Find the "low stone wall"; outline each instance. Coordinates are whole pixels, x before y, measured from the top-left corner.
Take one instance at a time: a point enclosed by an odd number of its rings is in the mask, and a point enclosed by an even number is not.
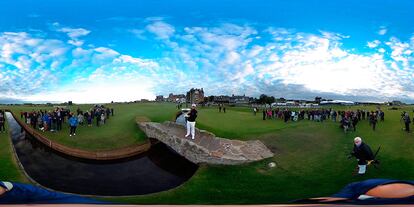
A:
[[[202,130],[196,129],[196,139],[186,138],[184,137],[186,130],[183,126],[172,122],[157,123],[151,122],[141,122],[137,121],[138,126],[143,130],[148,137],[156,139],[171,147],[174,150],[189,160],[195,163],[219,164],[232,165],[247,163],[275,156],[263,143],[258,140],[247,141],[233,140],[217,137],[212,133]]]
[[[15,116],[15,114],[9,110],[8,110],[19,124],[26,132],[30,134],[36,139],[47,146],[55,150],[64,154],[79,158],[85,159],[96,160],[112,160],[125,158],[140,154],[145,152],[149,150],[151,146],[149,140],[142,144],[130,146],[123,148],[111,150],[101,151],[88,151],[69,147],[50,140],[35,129],[34,129]]]

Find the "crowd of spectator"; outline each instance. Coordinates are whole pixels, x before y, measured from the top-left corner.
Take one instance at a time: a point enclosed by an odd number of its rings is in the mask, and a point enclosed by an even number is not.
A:
[[[57,132],[62,130],[62,125],[66,122],[68,122],[70,129],[70,136],[76,135],[76,129],[78,125],[92,127],[95,121],[97,127],[106,123],[109,118],[115,114],[113,108],[108,108],[103,105],[96,105],[86,111],[82,111],[79,107],[75,113],[66,108],[56,107],[55,109],[47,111],[48,110],[39,110],[37,111],[33,110],[29,112],[20,112],[21,119],[24,119],[25,123],[31,126],[36,129],[43,131]]]
[[[337,111],[331,108],[329,109],[298,109],[296,110],[288,108],[283,109],[279,108],[264,108],[262,111],[263,116],[262,117],[263,120],[275,119],[279,119],[287,122],[291,121],[295,122],[303,120],[307,120],[319,122],[322,122],[330,120],[331,121],[340,123],[340,127],[344,129],[344,133],[350,130],[356,131],[356,127],[359,121],[364,120],[368,120],[369,123],[373,130],[375,130],[378,121],[384,121],[385,117],[384,113],[380,108],[375,111],[361,110],[360,109],[343,111],[339,110]],[[255,106],[252,110],[255,116],[258,110]]]

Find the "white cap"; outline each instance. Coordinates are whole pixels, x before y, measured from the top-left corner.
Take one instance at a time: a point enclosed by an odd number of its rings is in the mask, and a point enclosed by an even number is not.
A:
[[[192,104],[192,107],[196,107],[196,104]]]
[[[5,187],[7,191],[9,191],[13,188],[13,184],[9,182],[0,181],[1,183],[0,182],[0,187]]]

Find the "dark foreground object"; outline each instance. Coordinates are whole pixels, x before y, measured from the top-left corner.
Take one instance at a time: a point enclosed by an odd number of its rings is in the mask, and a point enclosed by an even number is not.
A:
[[[17,183],[12,183],[12,188],[8,188],[4,183],[0,181],[0,187],[8,190],[0,195],[0,205],[7,204],[74,204],[110,204],[108,203],[95,200],[71,194],[67,194],[51,191],[35,186],[27,184]]]
[[[414,195],[412,189],[414,185],[414,181],[406,180],[380,179],[369,179],[363,181],[350,183],[338,192],[328,197],[313,198],[307,199],[303,199],[295,201],[295,203],[314,204],[332,204],[367,205],[380,205],[387,204],[385,205],[404,204],[414,204]],[[392,184],[405,184],[404,188],[400,187],[392,186]],[[369,196],[365,195],[377,188],[381,188],[383,189],[378,189]],[[385,189],[384,186],[391,186]]]
[[[165,145],[161,143],[154,144],[149,151],[141,155],[132,157],[127,159],[108,161],[96,161],[84,160],[64,155],[53,150],[40,143],[21,129],[10,113],[6,114],[10,128],[12,140],[15,150],[20,161],[29,176],[41,185],[54,190],[65,192],[88,195],[120,196],[123,195],[138,195],[158,192],[174,188],[186,181],[196,172],[198,166],[175,153]]]

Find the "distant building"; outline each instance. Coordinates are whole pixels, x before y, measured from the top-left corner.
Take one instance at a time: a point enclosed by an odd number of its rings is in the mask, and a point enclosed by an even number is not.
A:
[[[158,102],[164,102],[164,98],[163,95],[160,95],[156,96],[156,97],[155,101]]]
[[[184,97],[180,97],[182,98],[178,98],[177,102],[180,103],[186,103],[186,98]]]
[[[364,102],[355,102],[356,105],[389,105],[389,102],[385,103],[387,102],[382,102],[370,101],[366,101]]]
[[[392,101],[390,105],[396,106],[400,106],[405,104],[400,101],[395,100],[393,101]]]
[[[276,102],[283,103],[287,102],[286,101],[286,99],[282,97],[278,99],[276,99]]]
[[[199,89],[195,88],[196,89],[192,88],[187,93],[186,99],[188,103],[194,103],[198,104],[204,101],[204,93],[203,88]]]
[[[246,95],[240,96],[235,96],[234,94],[230,97],[229,98],[229,103],[234,104],[249,104],[250,102],[250,97],[244,96]]]
[[[183,94],[174,95],[173,93],[170,93],[167,99],[168,102],[179,102],[183,103],[182,99],[184,99],[184,103],[185,102],[186,96]]]
[[[350,101],[338,100],[331,100],[327,101],[321,101],[320,104],[323,105],[355,105],[355,102]]]
[[[223,95],[219,96],[214,96],[213,102],[218,103],[229,103],[230,101],[230,97],[228,96]]]

